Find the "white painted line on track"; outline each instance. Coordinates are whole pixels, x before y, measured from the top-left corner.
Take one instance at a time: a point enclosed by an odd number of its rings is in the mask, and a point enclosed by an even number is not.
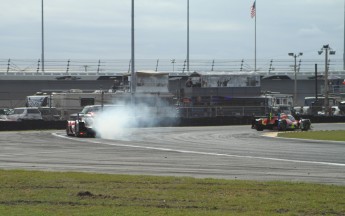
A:
[[[184,150],[173,149],[167,148],[163,148],[144,146],[132,145],[124,144],[106,143],[98,141],[87,139],[78,139],[70,137],[68,137],[64,135],[60,135],[56,133],[52,133],[54,136],[66,139],[83,142],[88,141],[86,142],[92,143],[111,146],[124,147],[154,150],[161,151],[172,152],[188,154],[196,154],[200,155],[217,156],[227,157],[242,158],[253,159],[266,160],[275,161],[288,162],[297,163],[316,164],[320,165],[337,166],[341,166],[345,167],[345,164],[339,163],[323,162],[313,161],[293,160],[277,158],[263,157],[250,156],[240,155],[236,155],[217,153],[207,152],[203,152]]]

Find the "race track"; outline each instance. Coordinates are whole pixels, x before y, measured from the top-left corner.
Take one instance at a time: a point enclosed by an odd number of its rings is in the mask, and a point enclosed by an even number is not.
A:
[[[135,128],[127,129],[112,139],[67,137],[64,131],[35,131],[1,132],[0,143],[0,169],[24,169],[58,171],[75,171],[105,173],[180,176],[188,176],[200,178],[212,178],[254,180],[277,180],[320,183],[345,185],[345,142],[331,142],[282,139],[262,136],[269,131],[260,132],[250,129],[250,126],[221,126],[217,127],[189,127]],[[326,130],[345,129],[345,123],[340,124],[313,124],[313,130]]]

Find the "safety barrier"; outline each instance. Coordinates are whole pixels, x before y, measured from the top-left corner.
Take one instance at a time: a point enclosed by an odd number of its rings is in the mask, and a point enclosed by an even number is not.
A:
[[[153,122],[148,123],[144,121],[138,121],[137,127],[146,127],[159,126],[163,127],[170,126],[214,126],[237,125],[251,125],[253,117],[247,116],[220,116],[216,117],[211,117],[189,118],[160,118]],[[14,122],[0,121],[0,131],[30,130],[46,130],[51,129],[64,130],[66,127],[66,121],[30,121]],[[299,118],[305,118],[310,119],[312,123],[345,123],[345,116],[305,116],[299,116]]]
[[[58,129],[65,129],[66,127],[67,122],[65,121],[51,121],[33,120],[29,120],[25,121],[22,121],[18,122],[12,121],[0,121],[0,131],[6,131],[25,130],[39,130]]]

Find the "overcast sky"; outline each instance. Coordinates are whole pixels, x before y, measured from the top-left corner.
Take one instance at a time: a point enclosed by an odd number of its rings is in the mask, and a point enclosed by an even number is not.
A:
[[[44,0],[45,52],[45,59],[131,59],[131,0]],[[344,0],[257,0],[257,59],[286,58],[288,52],[304,52],[304,58],[320,58],[316,52],[325,44],[329,44],[337,52],[336,57],[342,60],[344,47]],[[254,59],[254,20],[249,16],[253,0],[190,0],[190,59]],[[187,47],[187,0],[135,0],[135,21],[136,59],[185,59]],[[1,4],[0,23],[0,58],[9,58],[16,59],[20,58],[37,59],[41,57],[41,0],[2,0]]]

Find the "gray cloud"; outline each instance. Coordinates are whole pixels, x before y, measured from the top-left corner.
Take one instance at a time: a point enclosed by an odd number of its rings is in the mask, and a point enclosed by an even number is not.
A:
[[[129,0],[102,0],[98,1],[88,0],[45,0],[45,20],[46,58],[86,58],[91,59],[108,58],[130,58],[130,37],[131,5]],[[257,0],[257,36],[258,58],[265,58],[286,57],[286,52],[297,51],[310,51],[310,58],[317,57],[316,51],[325,43],[329,43],[339,53],[343,53],[344,1],[339,0],[267,0],[263,1]],[[240,1],[236,0],[190,0],[190,58],[233,58],[237,59],[246,58],[253,58],[254,46],[254,19],[250,19],[250,10],[253,0]],[[186,0],[135,0],[136,36],[136,58],[184,58],[186,54]],[[0,26],[3,32],[0,36],[1,58],[39,58],[41,50],[40,43],[41,14],[40,1],[36,0],[10,0],[2,3],[2,12],[0,16]]]

